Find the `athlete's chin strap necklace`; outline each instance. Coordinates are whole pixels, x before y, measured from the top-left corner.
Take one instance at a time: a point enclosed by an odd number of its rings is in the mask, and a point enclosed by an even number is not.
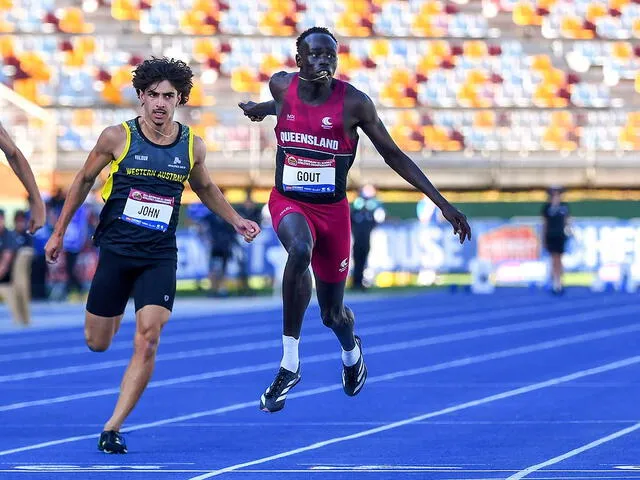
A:
[[[300,74],[299,77],[302,80],[310,82],[319,81],[317,80],[328,78],[330,73],[324,72],[319,73],[316,77],[310,79],[302,77]]]
[[[176,129],[177,125],[175,123],[173,128],[171,133],[169,134],[165,134],[162,132],[158,130],[151,125],[145,120],[144,116],[141,117],[141,118],[144,124],[160,135],[164,137],[169,138],[173,137],[175,134]]]

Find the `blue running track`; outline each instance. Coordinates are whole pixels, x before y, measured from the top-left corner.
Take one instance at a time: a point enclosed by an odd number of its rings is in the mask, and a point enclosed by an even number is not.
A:
[[[333,333],[322,326],[316,305],[309,308],[301,339],[302,382],[290,392],[285,409],[273,415],[258,411],[258,399],[275,374],[281,355],[281,317],[277,302],[261,307],[253,299],[218,312],[213,301],[203,313],[187,302],[176,304],[175,316],[164,330],[153,380],[125,426],[129,455],[105,455],[96,450],[97,437],[116,401],[119,382],[130,357],[134,323],[125,321],[108,353],[90,353],[83,342],[81,308],[50,307],[52,315],[77,317],[72,325],[0,333],[0,479],[100,479],[199,480],[208,478],[353,480],[388,479],[481,480],[498,479],[640,479],[640,302],[633,294],[594,294],[577,288],[561,298],[528,289],[503,289],[486,296],[436,291],[417,295],[359,296],[348,300],[356,314],[356,332],[362,337],[369,378],[361,394],[351,399],[342,392],[340,350]],[[35,314],[50,315],[43,306]]]

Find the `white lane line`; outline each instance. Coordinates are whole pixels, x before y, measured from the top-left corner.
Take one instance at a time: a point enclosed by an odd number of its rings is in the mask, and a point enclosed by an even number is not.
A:
[[[526,468],[508,477],[507,480],[518,480],[524,478],[530,474],[546,467],[560,462],[611,441],[634,432],[640,428],[640,423],[636,423],[636,424],[620,430],[565,453],[548,460]]]
[[[617,307],[555,317],[556,318],[472,330],[455,333],[423,338],[409,344],[408,348],[412,348],[453,341],[472,339],[479,336],[490,336],[536,329],[601,319],[608,316],[630,314],[640,312],[640,305],[625,307]],[[179,360],[232,353],[237,353],[281,347],[281,340],[270,340],[225,346],[182,351],[157,355],[156,362]],[[49,369],[43,369],[0,376],[0,383],[27,380],[31,379],[102,370],[127,366],[130,358],[117,360]],[[539,312],[546,307],[528,307],[520,309],[508,309],[502,312],[482,313],[480,317],[493,319],[509,318],[515,315],[529,314]],[[324,333],[304,336],[304,344],[321,342],[333,340],[330,335]],[[358,332],[363,335],[374,334],[388,334],[389,330],[388,326],[362,328]],[[415,320],[402,325],[394,326],[394,332],[405,330],[412,331]],[[393,349],[395,345],[407,345],[406,341],[388,347]],[[461,315],[468,319],[469,315]],[[454,316],[454,320],[461,316]]]
[[[281,331],[281,325],[277,322],[270,322],[267,326],[263,321],[258,323],[244,324],[240,326],[236,323],[231,323],[235,328],[221,329],[225,324],[215,324],[215,330],[208,329],[197,331],[191,329],[188,333],[172,330],[166,332],[162,339],[162,344],[166,345],[196,341],[252,336],[257,334]],[[62,347],[4,354],[0,354],[0,362],[10,362],[77,354],[85,354],[89,352],[85,345],[70,347]],[[450,314],[437,320],[431,318],[420,323],[430,327],[478,322],[485,320],[486,316],[479,314],[483,311],[475,308],[467,312],[460,312],[459,308],[452,312],[450,307],[446,312],[429,311],[430,317],[439,316],[443,313]],[[399,314],[397,309],[376,309],[374,318],[367,320],[367,325],[377,322],[378,317],[383,321],[425,314],[424,307],[409,309],[403,309]],[[570,304],[558,304],[548,311],[550,315],[560,311],[601,306],[601,302],[591,302],[582,305]],[[114,341],[109,350],[131,350],[131,340]],[[514,308],[534,308],[536,312],[540,307],[539,303],[533,304],[528,302],[521,305],[509,305],[508,311]],[[309,324],[305,331],[313,330],[326,331],[326,327],[318,322]],[[370,315],[375,312],[358,312],[358,316]],[[83,341],[77,333],[74,340],[79,342]],[[519,312],[521,314],[530,314],[529,310]],[[492,310],[497,313],[503,310]]]
[[[233,465],[191,478],[188,480],[203,480],[247,467],[266,463],[275,460],[322,448],[331,445],[361,438],[398,428],[431,418],[441,416],[508,398],[524,394],[582,378],[640,363],[640,356],[635,356],[618,361],[554,378],[496,394],[416,416],[382,426],[361,431],[353,434],[332,438],[280,453]]]
[[[254,298],[240,305],[236,305],[234,309],[218,305],[208,306],[202,309],[202,304],[193,308],[185,308],[174,314],[169,325],[172,331],[178,333],[184,331],[195,332],[195,325],[192,321],[196,319],[200,321],[196,326],[204,325],[203,332],[220,327],[261,325],[255,319],[255,315],[267,315],[274,314],[278,319],[281,315],[281,307],[279,303],[273,306],[260,304],[254,305]],[[78,338],[78,331],[82,337],[82,327],[84,316],[84,311],[83,307],[65,316],[74,315],[79,318],[74,323],[62,322],[59,328],[51,328],[20,330],[5,332],[0,332],[0,347],[31,346],[44,343],[49,344],[56,341],[64,342]],[[398,307],[415,297],[416,302],[423,300],[427,302],[434,300],[431,295],[416,295],[406,296],[402,299],[395,296],[373,297],[368,296],[356,299],[352,298],[344,299],[349,304],[358,305],[358,314],[366,315],[380,311],[397,311]],[[508,298],[508,305],[531,304],[531,295],[521,295]],[[449,304],[441,308],[433,308],[434,314],[446,314],[455,311]],[[126,314],[122,322],[124,329],[134,324],[133,314]],[[311,315],[318,315],[318,310],[317,302],[313,298],[307,313]],[[478,311],[478,304],[468,305],[462,307],[471,306],[470,311]],[[66,333],[52,333],[51,330],[66,330]],[[202,310],[212,313],[203,315]],[[480,307],[486,309],[488,305]],[[515,304],[512,300],[518,300]],[[6,333],[8,337],[2,337]]]
[[[559,347],[608,337],[617,334],[626,333],[618,331],[614,333],[612,329],[548,341],[485,354],[461,358],[451,361],[410,369],[406,369],[382,375],[369,377],[367,381],[369,384],[393,380],[400,378],[418,375],[500,359]],[[257,400],[251,400],[222,407],[169,418],[125,428],[122,432],[126,432],[158,427],[249,408],[257,408],[258,404]],[[0,456],[54,446],[77,441],[97,438],[100,432],[84,435],[71,437],[0,451]],[[342,383],[330,385],[288,394],[288,399],[303,398],[342,389]],[[370,354],[368,349],[366,355]],[[334,357],[339,358],[338,354]]]
[[[411,341],[386,344],[367,348],[367,355],[391,352],[413,348],[478,338],[480,336],[491,336],[536,328],[540,328],[540,324],[547,327],[550,322],[566,321],[560,319],[529,322],[529,324],[511,325],[470,331],[424,338]],[[248,374],[278,368],[279,362],[267,362],[259,364],[178,377],[150,382],[147,388],[155,388],[244,374]],[[81,393],[15,403],[0,405],[0,412],[40,406],[44,406],[78,400],[116,394],[119,392],[119,388],[107,388]],[[570,343],[602,338],[623,333],[632,333],[640,330],[639,323],[613,329],[607,329],[571,337],[567,337]],[[313,355],[303,359],[305,364],[316,363],[339,358],[339,353],[335,353]],[[585,314],[579,320],[587,320],[590,316]],[[560,339],[552,342],[553,346],[564,339]],[[597,312],[592,312],[591,317],[597,317]],[[545,345],[549,342],[543,342],[535,345]],[[569,320],[573,321],[572,316],[567,316]]]

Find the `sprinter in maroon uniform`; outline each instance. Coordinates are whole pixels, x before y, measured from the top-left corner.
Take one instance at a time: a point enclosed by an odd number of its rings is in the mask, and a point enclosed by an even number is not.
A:
[[[312,283],[308,267],[312,266],[316,281],[317,295],[323,323],[333,330],[341,344],[343,365],[342,382],[345,393],[350,396],[357,395],[366,381],[367,371],[363,358],[360,338],[354,335],[354,314],[342,301],[349,268],[350,246],[350,212],[346,194],[347,174],[354,160],[358,141],[358,127],[368,136],[387,164],[408,182],[429,197],[441,210],[443,215],[451,224],[461,243],[471,238],[471,231],[465,216],[447,201],[430,182],[417,165],[398,148],[379,118],[374,105],[369,97],[349,84],[333,78],[337,65],[337,40],[326,28],[314,27],[302,33],[296,41],[298,73],[279,72],[272,76],[269,85],[274,101],[259,103],[249,102],[238,105],[252,121],[260,121],[268,115],[277,115],[276,135],[278,147],[276,161],[275,187],[270,195],[269,206],[275,231],[288,253],[283,282],[283,356],[280,368],[273,382],[261,397],[260,408],[268,413],[283,409],[288,391],[300,381],[298,346],[303,318],[311,297]]]

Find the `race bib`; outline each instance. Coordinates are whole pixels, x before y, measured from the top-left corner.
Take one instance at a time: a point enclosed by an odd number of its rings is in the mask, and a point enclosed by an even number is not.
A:
[[[174,197],[167,197],[151,194],[131,188],[121,219],[136,225],[147,228],[164,232],[167,231],[173,211],[174,201]]]
[[[282,184],[285,191],[290,191],[310,193],[335,193],[335,176],[336,164],[335,159],[321,160],[312,159],[286,154],[284,163]]]

